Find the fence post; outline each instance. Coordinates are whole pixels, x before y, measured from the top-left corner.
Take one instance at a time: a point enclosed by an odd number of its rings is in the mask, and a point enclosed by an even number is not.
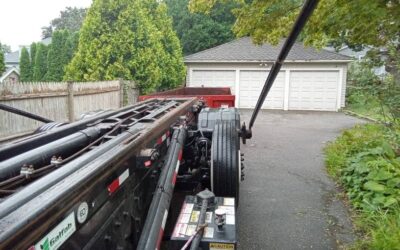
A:
[[[119,106],[122,107],[124,106],[124,91],[125,93],[124,88],[125,84],[124,80],[120,79],[117,81],[119,81],[120,91],[119,96],[120,102]]]
[[[67,89],[68,95],[68,99],[67,103],[68,109],[68,114],[69,122],[74,122],[75,118],[74,114],[74,96],[73,83],[72,81],[68,81],[68,85]]]
[[[138,101],[139,93],[138,88],[137,90],[135,82],[131,80],[132,81],[127,81],[126,87],[127,105],[132,105],[136,103]]]

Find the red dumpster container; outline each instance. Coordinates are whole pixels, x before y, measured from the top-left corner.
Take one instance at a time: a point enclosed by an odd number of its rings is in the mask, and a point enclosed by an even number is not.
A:
[[[218,108],[222,106],[233,107],[235,106],[235,96],[231,94],[231,91],[229,87],[184,87],[162,92],[159,92],[148,95],[139,96],[139,101],[142,101],[153,98],[163,98],[186,97],[197,97],[201,100],[204,100],[207,106],[213,108]]]

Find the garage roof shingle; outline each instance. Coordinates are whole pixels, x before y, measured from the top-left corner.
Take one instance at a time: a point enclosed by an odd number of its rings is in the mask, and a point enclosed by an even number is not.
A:
[[[5,54],[5,59],[4,59],[6,64],[9,63],[19,63],[19,51],[14,51],[16,52],[13,52]]]
[[[201,51],[185,57],[185,62],[229,62],[240,61],[244,62],[263,61],[275,61],[283,44],[284,40],[281,41],[276,47],[268,44],[258,45],[253,44],[249,37],[244,37],[203,51]],[[319,50],[309,47],[305,47],[301,42],[296,42],[293,46],[286,59],[286,61],[353,61],[350,57],[333,52],[328,51],[323,49]]]

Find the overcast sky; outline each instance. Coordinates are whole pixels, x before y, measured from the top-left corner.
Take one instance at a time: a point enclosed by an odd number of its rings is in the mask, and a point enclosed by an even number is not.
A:
[[[93,0],[0,0],[0,42],[11,46],[13,51],[18,49],[18,45],[28,45],[41,39],[41,27],[49,25],[50,21],[60,15],[60,11],[65,9],[67,7],[89,7],[92,1]]]

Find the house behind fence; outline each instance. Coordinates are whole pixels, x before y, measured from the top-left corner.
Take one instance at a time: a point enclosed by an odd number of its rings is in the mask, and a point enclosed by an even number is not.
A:
[[[115,109],[125,105],[135,103],[138,95],[138,91],[134,86],[133,82],[120,80],[114,81],[92,82],[60,82],[6,83],[0,84],[0,103],[6,105],[42,116],[54,121],[61,122],[66,122],[76,120],[84,113],[91,111]],[[43,123],[11,113],[6,111],[0,110],[0,138],[4,139],[32,132]]]

